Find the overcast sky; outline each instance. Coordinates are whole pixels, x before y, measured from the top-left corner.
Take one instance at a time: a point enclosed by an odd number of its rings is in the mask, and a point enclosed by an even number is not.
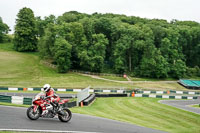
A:
[[[109,13],[124,14],[130,16],[136,16],[153,19],[153,18],[164,19],[169,21],[173,19],[182,20],[190,20],[200,22],[200,0],[0,0],[0,16],[3,20],[3,22],[7,24],[12,29],[14,28],[16,16],[20,9],[24,7],[32,8],[35,16],[39,16],[43,17],[52,14],[56,16],[62,15],[64,12],[71,11],[78,11],[78,12],[91,14],[95,12],[102,13]]]

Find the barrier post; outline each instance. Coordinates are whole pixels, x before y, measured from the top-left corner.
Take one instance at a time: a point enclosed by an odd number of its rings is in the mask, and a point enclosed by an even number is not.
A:
[[[167,94],[170,94],[170,91],[168,89]]]
[[[135,92],[133,91],[131,95],[133,98],[135,96]]]
[[[83,102],[81,102],[81,107],[83,107]]]

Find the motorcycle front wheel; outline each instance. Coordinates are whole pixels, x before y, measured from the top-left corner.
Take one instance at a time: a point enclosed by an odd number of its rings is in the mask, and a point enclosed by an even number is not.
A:
[[[32,106],[28,108],[27,111],[27,117],[32,120],[37,120],[40,116],[40,112],[38,108],[35,113],[33,110],[34,107]]]
[[[70,121],[71,117],[72,119],[72,114],[70,110],[68,108],[64,108],[62,111],[64,112],[64,115],[58,115],[59,120],[62,122],[66,122]]]

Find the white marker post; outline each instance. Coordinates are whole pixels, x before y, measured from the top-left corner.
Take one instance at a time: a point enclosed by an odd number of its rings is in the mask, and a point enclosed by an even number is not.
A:
[[[89,95],[90,86],[77,93],[77,106],[79,106],[79,103],[88,97]]]

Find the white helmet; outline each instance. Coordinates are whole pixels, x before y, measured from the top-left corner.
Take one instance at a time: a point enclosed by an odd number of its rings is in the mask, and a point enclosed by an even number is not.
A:
[[[45,84],[43,87],[44,91],[47,92],[50,90],[51,86],[49,84]]]

